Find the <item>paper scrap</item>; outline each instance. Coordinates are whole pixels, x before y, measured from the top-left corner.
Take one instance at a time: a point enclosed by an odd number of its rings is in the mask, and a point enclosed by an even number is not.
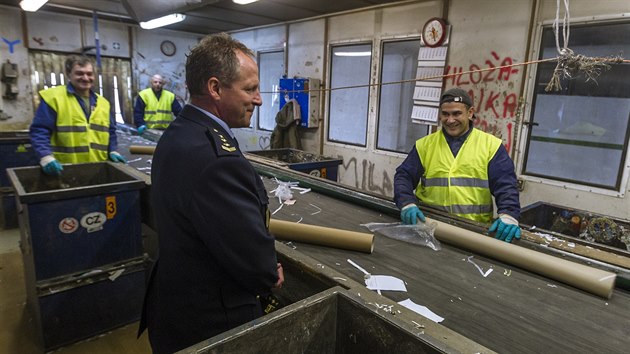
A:
[[[407,291],[406,287],[404,283],[401,279],[392,276],[384,275],[371,275],[365,279],[366,287],[371,290],[375,290],[379,291],[381,290],[396,291]]]
[[[426,307],[415,303],[409,299],[401,301],[397,303],[421,315],[434,322],[438,323],[443,322],[444,318],[436,314],[430,310]]]
[[[380,290],[397,291],[407,291],[405,284],[401,279],[392,276],[384,275],[373,275],[353,261],[347,258],[348,263],[349,263],[359,270],[365,274],[364,278],[365,280],[366,287],[371,290],[376,290],[380,294]]]
[[[483,277],[487,277],[493,270],[494,269],[490,268],[484,273],[484,272],[481,267],[471,260],[473,257],[474,256],[469,256],[467,259],[467,261],[475,266],[482,275]]]

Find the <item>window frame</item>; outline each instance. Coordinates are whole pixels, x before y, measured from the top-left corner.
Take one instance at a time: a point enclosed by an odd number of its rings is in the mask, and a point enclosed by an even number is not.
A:
[[[528,81],[526,97],[531,104],[527,105],[525,111],[525,120],[522,124],[522,129],[520,135],[524,137],[519,144],[522,152],[518,160],[519,178],[523,180],[553,186],[591,192],[604,195],[619,197],[624,197],[630,173],[630,117],[628,117],[624,142],[624,148],[621,153],[616,179],[615,186],[611,186],[572,179],[552,176],[526,171],[527,161],[530,151],[530,145],[533,128],[536,124],[534,117],[538,93],[537,86],[542,84],[539,79],[539,64],[528,65],[527,72]],[[583,27],[622,24],[629,24],[628,19],[620,16],[600,16],[596,19],[592,17],[574,19],[570,26],[575,27]],[[543,56],[543,33],[551,28],[553,21],[549,20],[538,24],[535,39],[531,46],[531,60],[540,60]],[[585,80],[581,76],[575,80]]]
[[[379,148],[379,141],[378,143],[381,118],[380,113],[381,113],[382,83],[384,63],[384,50],[386,44],[391,43],[410,41],[416,40],[421,41],[421,36],[416,34],[401,37],[381,38],[379,48],[379,62],[378,87],[376,95],[376,105],[375,109],[376,115],[375,121],[374,144],[373,151],[385,152],[397,154],[408,154],[412,146],[408,146],[407,151],[401,151],[384,148]],[[432,133],[433,128],[431,124],[418,124],[426,127],[427,132],[424,136]],[[412,110],[413,108],[413,89],[412,92],[412,98],[408,103]],[[417,76],[417,61],[416,59],[416,73],[414,73],[414,78]],[[422,137],[422,136],[417,136],[416,140]],[[411,83],[415,88],[415,82]],[[411,114],[407,119],[411,120]]]
[[[275,53],[282,53],[283,59],[283,75],[287,75],[287,54],[284,48],[268,48],[270,49],[258,50],[256,52],[256,56],[259,73],[259,78],[262,72],[262,69],[260,65],[261,61],[261,55]],[[263,107],[257,107],[250,126],[249,129],[254,129],[257,131],[272,132],[275,126],[270,129],[262,128],[260,124],[260,109],[265,106],[269,107],[269,104],[265,105],[265,100],[263,97]],[[262,92],[266,92],[261,87],[260,91]],[[262,81],[261,84],[262,87]],[[273,95],[273,93],[270,94]]]
[[[327,68],[328,73],[326,103],[327,101],[326,109],[326,121],[325,144],[337,144],[362,149],[367,149],[370,145],[371,140],[369,135],[370,133],[370,120],[371,92],[372,87],[367,85],[367,101],[365,121],[365,129],[364,144],[353,143],[339,140],[332,140],[330,137],[330,132],[333,128],[331,122],[331,114],[332,102],[331,97],[333,90],[331,90],[332,80],[334,48],[367,45],[369,45],[371,53],[370,58],[368,84],[372,85],[373,76],[373,72],[372,68],[375,55],[375,44],[373,40],[360,39],[360,40],[333,42],[328,43],[328,52],[329,64]]]

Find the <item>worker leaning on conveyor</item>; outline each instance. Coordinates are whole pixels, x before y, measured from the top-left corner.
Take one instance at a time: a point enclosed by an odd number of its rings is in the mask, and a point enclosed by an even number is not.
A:
[[[273,303],[268,301],[272,288],[279,288],[284,282],[283,269],[277,261],[274,238],[268,231],[269,221],[268,196],[259,174],[241,152],[232,129],[249,127],[254,110],[262,104],[259,88],[258,69],[253,52],[240,42],[224,33],[205,37],[189,53],[186,64],[186,82],[192,99],[161,136],[153,156],[152,171],[151,206],[156,220],[159,249],[148,283],[139,331],[147,330],[154,354],[178,351],[257,318]]]
[[[176,116],[181,112],[182,108],[172,92],[163,89],[165,81],[161,75],[155,74],[150,81],[151,87],[140,91],[136,100],[134,107],[134,123],[137,128],[138,135],[142,135],[147,128],[152,129],[166,129],[173,119],[173,115]]]
[[[40,159],[40,164],[45,173],[51,175],[60,175],[63,170],[62,163],[81,163],[107,161],[108,157],[111,161],[126,163],[125,158],[115,151],[117,147],[116,128],[116,121],[110,110],[110,103],[103,97],[91,90],[95,75],[93,62],[90,58],[82,56],[71,56],[65,60],[64,67],[69,83],[40,91],[41,101],[30,128],[30,134],[31,142]]]
[[[470,96],[463,89],[455,88],[447,91],[441,96],[439,117],[442,129],[416,141],[408,156],[396,170],[394,181],[394,199],[401,212],[401,219],[404,224],[416,224],[417,220],[425,221],[425,217],[416,203],[418,199],[426,205],[465,218],[486,223],[492,222],[493,214],[493,205],[492,196],[494,196],[499,216],[492,224],[488,231],[495,234],[495,238],[509,242],[514,238],[519,239],[521,231],[517,221],[520,216],[520,204],[514,165],[500,139],[473,127],[474,109]]]

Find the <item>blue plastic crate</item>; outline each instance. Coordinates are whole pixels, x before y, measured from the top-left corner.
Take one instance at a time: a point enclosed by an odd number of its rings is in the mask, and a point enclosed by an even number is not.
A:
[[[337,182],[338,176],[338,166],[342,164],[343,160],[318,155],[295,149],[286,148],[284,149],[276,149],[253,151],[247,152],[276,161],[280,162],[279,165],[284,165],[294,170]]]
[[[9,180],[5,171],[8,168],[30,166],[38,166],[39,160],[30,143],[30,139],[28,131],[5,131],[0,133],[0,187],[10,187],[11,185]]]
[[[34,273],[34,279],[39,281],[96,267],[143,255],[141,230],[140,189],[145,187],[144,181],[124,172],[123,168],[111,163],[93,163],[87,164],[64,165],[62,177],[45,176],[38,167],[9,168],[8,173],[16,193],[21,229],[22,250],[25,266]]]
[[[124,272],[116,277],[112,277],[121,267],[101,268],[102,272],[95,272],[90,275],[82,277],[69,276],[56,279],[52,282],[39,282],[35,285],[30,283],[31,288],[28,292],[28,307],[32,311],[40,345],[45,352],[104,333],[118,327],[137,321],[140,316],[145,287],[145,261],[141,259],[136,259],[124,264]]]

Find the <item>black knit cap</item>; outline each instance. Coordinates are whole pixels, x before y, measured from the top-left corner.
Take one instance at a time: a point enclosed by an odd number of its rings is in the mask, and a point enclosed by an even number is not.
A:
[[[470,107],[474,106],[472,100],[466,91],[460,88],[453,88],[446,91],[441,97],[440,102],[440,107],[443,103],[456,102],[460,102],[465,104]]]

